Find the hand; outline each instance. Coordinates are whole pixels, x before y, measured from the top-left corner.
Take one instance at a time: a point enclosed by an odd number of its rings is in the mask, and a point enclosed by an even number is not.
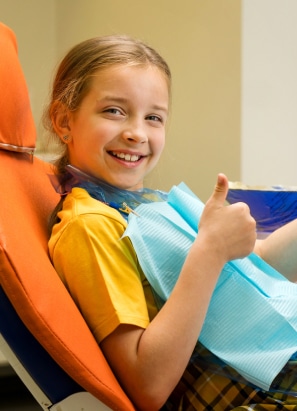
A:
[[[228,178],[223,174],[219,174],[215,188],[213,193],[207,202],[200,221],[199,228],[199,236],[204,236],[204,241],[207,241],[211,248],[215,250],[226,262],[238,258],[243,258],[252,252],[256,241],[256,222],[250,214],[249,207],[244,203],[240,202],[226,206],[225,203],[228,190]]]

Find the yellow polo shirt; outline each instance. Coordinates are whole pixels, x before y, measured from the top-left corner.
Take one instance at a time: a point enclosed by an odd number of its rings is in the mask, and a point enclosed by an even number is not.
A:
[[[63,208],[58,215],[61,221],[53,227],[52,234],[49,243],[49,253],[55,268],[81,312],[98,342],[99,343],[121,324],[128,324],[146,328],[157,312],[151,288],[140,267],[133,246],[128,238],[121,238],[127,225],[125,220],[118,211],[93,198],[83,188],[74,188],[64,201]]]

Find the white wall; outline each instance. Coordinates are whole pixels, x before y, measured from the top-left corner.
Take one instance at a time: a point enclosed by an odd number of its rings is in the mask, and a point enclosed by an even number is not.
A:
[[[269,184],[297,185],[297,23],[297,0],[243,0],[242,9],[242,85],[241,180],[248,184]]]

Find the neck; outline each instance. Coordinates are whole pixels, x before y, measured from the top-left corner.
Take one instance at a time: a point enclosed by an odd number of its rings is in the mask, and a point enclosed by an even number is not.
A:
[[[134,211],[137,206],[143,203],[148,203],[156,201],[164,201],[168,198],[166,193],[158,190],[154,190],[147,188],[139,189],[141,190],[132,191],[121,189],[111,185],[101,180],[82,171],[74,166],[69,164],[66,167],[68,174],[65,178],[65,184],[59,184],[59,187],[55,187],[58,192],[62,195],[66,195],[71,192],[72,188],[76,187],[80,187],[86,190],[90,196],[116,209],[127,219],[129,213]]]

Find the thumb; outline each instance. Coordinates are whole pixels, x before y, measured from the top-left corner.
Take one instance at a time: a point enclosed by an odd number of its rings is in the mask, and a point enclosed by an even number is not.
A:
[[[217,181],[212,195],[212,200],[217,202],[218,204],[223,206],[226,199],[229,187],[228,180],[226,176],[224,174],[220,173],[217,177]]]

